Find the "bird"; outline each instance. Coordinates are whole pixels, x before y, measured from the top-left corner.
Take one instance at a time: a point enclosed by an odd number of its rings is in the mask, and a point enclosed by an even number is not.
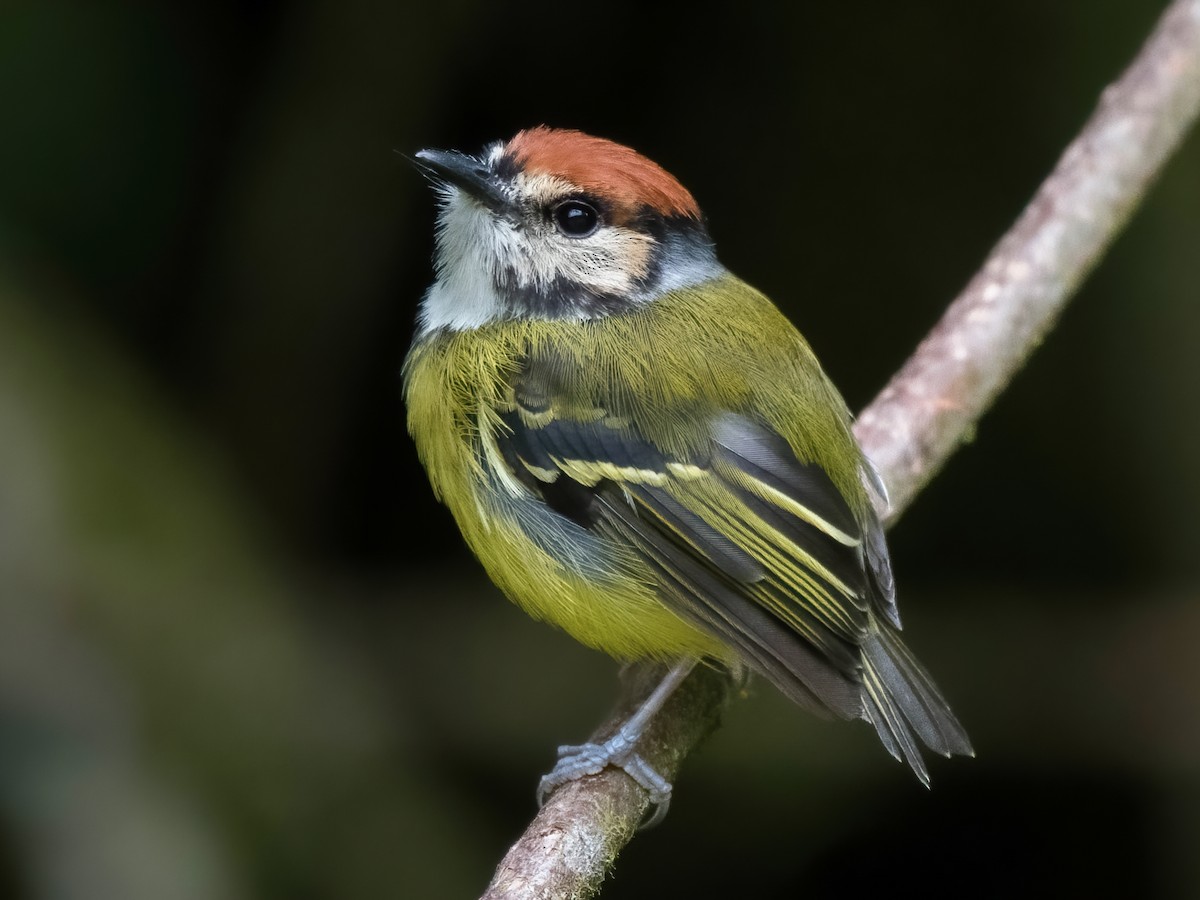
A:
[[[636,751],[647,724],[696,663],[759,674],[800,707],[826,717],[867,721],[886,749],[929,785],[921,744],[940,755],[974,755],[968,736],[932,679],[903,641],[891,563],[877,507],[886,508],[886,488],[854,438],[851,412],[801,334],[767,297],[721,265],[696,199],[672,174],[630,147],[576,130],[538,126],[488,146],[478,155],[442,150],[420,150],[414,159],[438,192],[433,282],[420,301],[414,337],[402,369],[408,428],[437,498],[449,508],[465,540],[498,588],[527,613],[622,661],[655,660],[671,666],[659,687],[611,740],[559,748],[559,762],[539,785],[539,800],[564,783],[618,765],[646,789],[660,819],[672,788]]]

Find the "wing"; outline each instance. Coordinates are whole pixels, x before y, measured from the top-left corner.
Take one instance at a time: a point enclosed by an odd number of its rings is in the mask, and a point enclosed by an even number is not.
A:
[[[943,755],[972,753],[970,741],[934,683],[900,639],[892,576],[882,528],[870,510],[869,492],[883,488],[864,461],[858,471],[865,493],[847,503],[844,471],[839,485],[807,454],[802,458],[780,432],[739,404],[739,391],[690,378],[704,366],[646,376],[644,368],[619,366],[610,356],[563,358],[544,346],[509,369],[508,388],[487,411],[496,426],[488,430],[509,473],[557,514],[641,559],[666,607],[729,647],[801,707],[870,721],[888,752],[905,761],[929,784],[918,742]],[[650,408],[675,377],[670,395],[693,398],[686,416],[654,414]],[[832,387],[818,382],[814,402],[840,401]],[[829,437],[828,420],[808,423]],[[812,410],[798,405],[789,415],[803,416]]]
[[[662,600],[674,611],[738,650],[741,656],[804,707],[849,718],[863,715],[861,646],[869,630],[874,579],[863,528],[832,481],[818,465],[801,463],[782,436],[744,414],[714,411],[696,425],[702,431],[692,451],[667,450],[655,443],[632,421],[605,408],[558,395],[546,374],[528,365],[514,380],[510,405],[499,412],[498,449],[515,476],[551,508],[589,530],[631,546],[654,573]]]

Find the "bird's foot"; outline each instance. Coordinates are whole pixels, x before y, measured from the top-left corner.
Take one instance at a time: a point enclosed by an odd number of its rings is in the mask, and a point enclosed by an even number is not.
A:
[[[559,746],[558,751],[559,758],[553,770],[541,779],[538,789],[539,807],[554,790],[563,784],[585,776],[598,774],[607,766],[611,765],[621,769],[649,794],[653,812],[641,827],[651,827],[663,819],[669,806],[673,786],[656,772],[635,749],[641,735],[622,728],[617,734],[602,744],[591,743]]]

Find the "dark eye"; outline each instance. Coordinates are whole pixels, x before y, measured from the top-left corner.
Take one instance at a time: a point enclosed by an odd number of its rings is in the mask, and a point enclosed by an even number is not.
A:
[[[580,200],[567,200],[557,205],[552,212],[553,219],[558,230],[565,236],[572,238],[581,238],[589,236],[596,231],[600,223],[600,216],[598,212],[592,205]]]

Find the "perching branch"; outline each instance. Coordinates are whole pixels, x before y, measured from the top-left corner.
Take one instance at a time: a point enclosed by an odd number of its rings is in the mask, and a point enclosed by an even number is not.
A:
[[[1102,95],[1099,106],[1012,228],[896,376],[861,415],[854,431],[890,490],[892,505],[889,522],[894,522],[951,455],[1054,324],[1065,305],[1136,208],[1200,111],[1200,0],[1174,0],[1132,64]],[[622,771],[612,769],[564,786],[553,795],[500,864],[484,899],[581,897],[594,896],[618,852],[632,836],[647,807],[646,795]],[[731,690],[727,677],[699,668],[658,715],[642,744],[642,754],[667,780],[673,780],[682,759],[716,723]],[[610,736],[653,686],[652,667],[637,667],[613,716],[590,739],[600,741]]]

